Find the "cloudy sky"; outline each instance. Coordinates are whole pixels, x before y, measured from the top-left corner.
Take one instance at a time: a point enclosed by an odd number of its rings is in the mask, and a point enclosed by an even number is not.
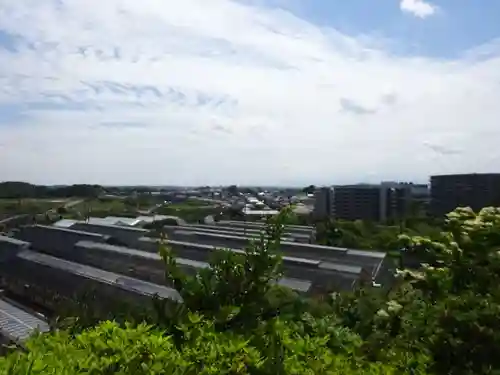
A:
[[[429,174],[465,172],[499,172],[500,161],[500,0],[327,0],[0,0],[0,179],[52,184],[84,182],[106,184],[322,184],[406,180],[427,181]]]

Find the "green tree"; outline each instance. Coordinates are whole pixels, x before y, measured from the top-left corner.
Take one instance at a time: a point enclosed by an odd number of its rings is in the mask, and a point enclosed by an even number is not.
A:
[[[460,208],[449,214],[445,224],[445,231],[439,241],[428,237],[402,235],[400,239],[407,252],[419,258],[423,264],[420,270],[401,271],[399,285],[391,292],[387,301],[380,300],[380,310],[370,318],[362,319],[364,327],[372,327],[364,331],[356,330],[366,339],[365,344],[374,357],[379,359],[388,355],[392,357],[407,350],[428,358],[430,367],[435,374],[497,374],[500,369],[500,322],[498,318],[500,311],[500,259],[498,251],[500,247],[500,208],[485,208],[476,214],[470,208]]]
[[[308,186],[303,188],[302,191],[304,193],[309,194],[313,194],[316,190],[316,186],[314,185],[310,185]]]

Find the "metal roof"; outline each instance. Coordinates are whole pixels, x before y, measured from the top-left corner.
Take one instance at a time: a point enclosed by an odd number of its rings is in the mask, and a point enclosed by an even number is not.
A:
[[[147,223],[151,223],[155,221],[160,221],[170,219],[175,221],[180,224],[184,225],[187,223],[183,219],[177,216],[167,215],[154,215],[152,216],[138,216],[137,219],[142,221],[143,222]]]
[[[279,213],[279,211],[275,210],[253,210],[247,207],[242,210],[242,213],[245,215],[253,216],[251,215],[262,216],[269,216],[278,215]]]
[[[105,239],[109,237],[109,236],[89,231],[84,231],[76,229],[57,227],[41,225],[31,225],[33,226],[28,226],[21,229],[20,233],[21,237],[23,233],[23,230],[42,229],[49,231],[55,232],[66,233],[70,233],[84,235],[90,237],[94,237],[97,239]]]
[[[219,225],[201,224],[190,224],[186,225],[178,226],[179,230],[183,229],[188,230],[202,231],[212,233],[225,233],[237,235],[241,235],[246,233],[246,235],[258,235],[261,233],[265,232],[265,228],[251,227],[252,228],[240,227],[236,227]],[[283,237],[296,238],[300,238],[309,239],[311,234],[293,232],[287,231],[286,227],[283,233]]]
[[[327,270],[336,271],[344,273],[359,274],[362,272],[363,268],[359,266],[354,266],[335,263],[329,262],[322,262],[319,264],[319,268],[322,269]]]
[[[74,225],[80,228],[89,228],[86,230],[91,231],[96,229],[91,227],[91,226],[100,227],[104,229],[106,228],[110,228],[125,231],[132,232],[136,232],[149,233],[149,231],[145,229],[135,227],[119,225],[110,224],[105,222],[78,222]]]
[[[52,225],[52,226],[62,228],[70,228],[70,227],[78,222],[77,220],[66,219],[62,219],[53,224]]]
[[[161,297],[173,300],[180,301],[181,297],[175,289],[124,276],[119,275],[115,273],[61,259],[48,255],[26,250],[18,254],[18,257],[29,261],[55,268],[101,282],[113,285],[126,290],[140,293],[146,295],[152,295],[157,294]]]
[[[5,236],[0,235],[0,243],[8,243],[6,244],[22,247],[27,247],[30,245],[29,242],[27,242],[17,239],[11,237]]]
[[[207,250],[212,251],[215,249],[222,249],[231,251],[237,253],[244,254],[246,251],[239,249],[228,248],[211,245],[196,243],[184,241],[171,240],[167,240],[166,244],[183,246],[190,247],[194,249]],[[289,262],[297,263],[300,265],[305,265],[314,266],[319,264],[322,262],[319,260],[313,260],[309,259],[290,256],[282,256],[282,260]],[[153,238],[147,237],[141,237],[138,241],[150,242],[155,243],[159,241]]]
[[[174,235],[177,234],[189,235],[214,238],[229,239],[233,239],[237,240],[246,241],[255,240],[260,237],[253,234],[246,235],[242,233],[235,233],[229,234],[221,233],[221,231],[215,232],[210,232],[202,230],[179,229],[172,232]],[[293,242],[293,238],[281,237],[282,242]]]
[[[283,278],[277,281],[277,285],[285,286],[294,290],[296,290],[302,292],[308,292],[312,285],[311,281],[302,280],[293,278]]]
[[[91,242],[92,241],[81,241],[76,244],[76,246],[92,249],[115,252],[135,256],[161,261],[162,259],[159,254],[143,251],[122,247]],[[279,280],[278,284],[303,292],[307,292],[310,288],[313,282],[304,280],[292,278],[283,278]],[[199,261],[183,258],[176,258],[176,260],[179,265],[197,268],[210,268],[210,263]]]
[[[111,224],[118,225],[122,224],[130,226],[134,226],[140,224],[142,220],[137,218],[124,217],[112,216],[108,216],[103,220],[109,220]]]
[[[256,227],[265,227],[267,223],[257,222],[248,221],[226,220],[222,220],[217,223],[223,225],[235,225],[239,226]],[[295,225],[289,224],[291,225],[285,225],[285,230],[286,228],[298,230],[309,231],[315,230],[316,229],[312,226],[300,225]]]
[[[386,253],[374,250],[373,251],[367,250],[363,250],[347,249],[347,256],[351,255],[352,256],[358,256],[374,258],[383,259],[385,258],[387,254]]]
[[[115,225],[117,221],[113,219],[101,218],[93,217],[90,217],[85,220],[86,221],[81,221],[78,223],[95,224],[114,225]]]
[[[41,332],[45,332],[49,331],[49,325],[41,319],[5,301],[0,299],[0,333],[5,337],[14,342],[21,343],[32,335],[37,329]]]
[[[159,254],[135,249],[124,247],[93,242],[91,241],[79,241],[75,246],[84,248],[88,249],[92,249],[105,251],[112,252],[145,258],[161,261],[162,259]],[[199,261],[182,258],[176,258],[177,263],[181,265],[189,266],[197,268],[205,268],[210,267],[208,263]]]

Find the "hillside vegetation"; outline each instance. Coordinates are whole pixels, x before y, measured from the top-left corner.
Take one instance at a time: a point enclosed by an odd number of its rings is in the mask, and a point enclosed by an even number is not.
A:
[[[281,258],[270,256],[277,253],[285,213],[280,214],[267,228],[267,232],[242,255],[220,251],[212,261],[212,268],[203,270],[194,278],[181,273],[167,245],[161,248],[167,275],[184,299],[185,304],[174,306],[156,300],[144,323],[139,315],[98,322],[102,317],[89,313],[80,301],[77,319],[63,319],[54,333],[31,338],[26,352],[14,352],[0,360],[0,374],[265,374],[273,375],[304,374],[500,374],[500,209],[487,208],[478,213],[462,208],[450,213],[444,225],[444,231],[437,240],[426,237],[402,235],[397,243],[410,254],[423,260],[426,264],[419,270],[399,272],[396,284],[388,294],[376,289],[364,289],[349,293],[333,293],[320,300],[301,298],[290,290],[273,286],[268,282],[281,276]]]
[[[0,199],[16,199],[39,198],[56,198],[87,197],[97,197],[103,190],[102,186],[81,184],[68,186],[53,186],[35,185],[23,182],[8,181],[6,182],[0,182]]]

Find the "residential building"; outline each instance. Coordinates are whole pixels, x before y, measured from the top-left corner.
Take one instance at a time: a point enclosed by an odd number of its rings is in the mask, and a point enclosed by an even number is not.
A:
[[[384,182],[380,184],[366,184],[335,186],[333,188],[323,188],[318,191],[315,204],[315,217],[321,219],[327,217],[332,217],[345,220],[362,220],[382,222],[403,219],[409,212],[413,194],[412,192],[413,184],[390,182]]]
[[[314,203],[313,216],[317,219],[322,220],[332,216],[334,208],[333,195],[333,189],[330,187],[323,187],[316,190],[314,194]]]
[[[452,211],[457,207],[470,207],[476,211],[488,206],[500,207],[500,173],[491,173],[487,174],[467,174],[441,175],[431,176],[431,194],[430,211],[433,216],[437,217],[441,217]]]
[[[365,185],[361,184],[357,185],[335,186],[333,190],[333,215],[336,219],[351,220],[360,220],[379,221],[381,216],[381,209],[382,199],[380,185]]]

